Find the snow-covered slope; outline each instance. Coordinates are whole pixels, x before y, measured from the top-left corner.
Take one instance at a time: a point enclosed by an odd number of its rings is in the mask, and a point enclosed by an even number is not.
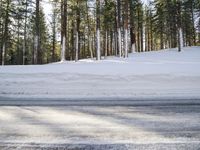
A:
[[[0,100],[6,97],[17,98],[47,98],[82,99],[120,99],[125,98],[136,99],[151,98],[149,99],[160,98],[200,98],[200,47],[187,47],[180,53],[173,49],[154,52],[130,54],[128,59],[112,57],[102,60],[98,62],[90,59],[81,60],[77,63],[73,62],[67,62],[44,65],[20,66],[0,66]]]

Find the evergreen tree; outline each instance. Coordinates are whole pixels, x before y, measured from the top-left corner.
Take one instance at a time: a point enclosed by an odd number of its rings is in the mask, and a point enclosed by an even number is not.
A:
[[[150,4],[144,5],[141,0],[95,0],[57,0],[49,1],[53,6],[51,17],[50,25],[47,25],[47,18],[43,11],[43,1],[37,0],[0,0],[0,62],[2,65],[7,64],[40,64],[57,61],[72,60],[78,61],[78,59],[87,58],[96,56],[97,60],[101,60],[101,55],[106,56],[112,55],[128,57],[128,52],[139,52],[169,48],[173,48],[178,47],[180,52],[182,46],[192,46],[200,43],[200,2],[197,0],[153,0]],[[61,38],[61,43],[60,40],[57,38]]]

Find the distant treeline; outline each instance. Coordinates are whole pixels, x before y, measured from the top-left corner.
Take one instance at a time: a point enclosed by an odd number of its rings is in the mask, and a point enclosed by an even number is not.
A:
[[[200,45],[200,0],[155,0],[145,4],[140,0],[48,0],[0,0],[0,64],[4,65],[43,64],[63,60],[73,60],[77,61],[83,58],[95,58],[99,60],[103,57],[114,55],[120,57],[128,57],[128,53],[135,52],[143,52],[177,47],[180,52],[182,46],[187,46]],[[47,6],[43,3],[47,3],[52,6],[52,10],[48,17],[45,14],[43,8]]]

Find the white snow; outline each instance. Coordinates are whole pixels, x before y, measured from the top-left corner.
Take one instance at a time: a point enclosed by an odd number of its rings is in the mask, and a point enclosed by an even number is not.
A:
[[[82,98],[87,99],[108,98],[106,99],[127,98],[133,99],[140,98],[200,98],[200,68],[199,70],[200,62],[200,47],[188,47],[183,49],[183,51],[179,53],[176,49],[164,50],[153,52],[138,53],[130,54],[128,58],[107,57],[106,59],[99,61],[88,59],[80,60],[78,63],[65,61],[52,64],[42,65],[18,66],[0,66],[0,99],[7,97],[16,98],[16,97],[21,98],[49,98],[80,99]]]

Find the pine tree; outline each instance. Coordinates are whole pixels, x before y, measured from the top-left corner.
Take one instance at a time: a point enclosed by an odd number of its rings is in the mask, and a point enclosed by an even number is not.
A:
[[[89,0],[57,0],[49,1],[53,7],[50,25],[48,28],[46,21],[46,17],[43,11],[43,1],[37,0],[36,1],[30,0],[0,0],[0,60],[1,64],[40,64],[58,61],[60,56],[61,61],[68,60],[73,60],[78,61],[78,59],[87,58],[96,56],[97,60],[101,60],[101,55],[107,56],[112,55],[128,57],[128,52],[139,52],[179,47],[179,52],[182,46],[190,46],[199,44],[200,38],[200,2],[197,0],[175,0],[171,1],[161,0],[154,0],[148,5],[144,5],[141,0],[96,0],[96,2]],[[61,32],[61,43],[57,38]],[[194,24],[196,16],[197,18],[196,24]],[[59,45],[62,49],[60,54]]]

